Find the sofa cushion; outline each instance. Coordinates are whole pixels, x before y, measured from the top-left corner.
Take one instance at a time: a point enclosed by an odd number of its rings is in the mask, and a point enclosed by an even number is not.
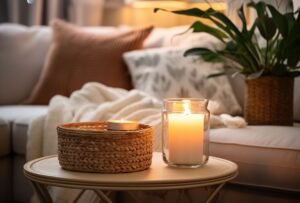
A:
[[[57,20],[53,24],[53,42],[51,47],[42,73],[37,84],[33,90],[31,95],[26,103],[35,104],[47,104],[52,97],[57,94],[68,96],[75,90],[80,89],[86,82],[99,82],[109,86],[118,87],[128,89],[132,88],[130,77],[126,66],[122,59],[122,54],[127,51],[142,48],[144,39],[149,35],[152,30],[152,26],[133,30],[111,34],[104,34],[88,33],[79,28],[65,22]]]
[[[0,24],[0,62],[1,66],[0,71],[0,105],[11,104],[17,104],[24,100],[30,93],[38,79],[48,50],[51,39],[51,30],[47,27],[29,27],[13,24]]]
[[[27,132],[28,126],[32,119],[45,114],[47,113],[48,106],[31,106],[21,105],[15,106],[11,105],[13,106],[0,106],[0,122],[1,124],[1,120],[6,123],[7,123],[8,129],[12,129],[10,134],[10,132],[9,131],[9,136],[11,133],[11,138],[9,137],[8,141],[12,140],[12,149],[15,153],[24,155],[26,151]],[[2,142],[0,139],[0,151],[6,148],[2,148]],[[7,145],[11,147],[11,144]],[[1,130],[1,126],[0,124],[0,128]],[[10,127],[9,125],[10,122]]]
[[[210,155],[222,157],[236,162],[239,166],[239,176],[233,181],[243,184],[265,187],[272,188],[278,188],[293,191],[300,191],[300,126],[289,127],[273,126],[250,126],[243,129],[227,129],[229,128],[215,129],[211,130],[211,134]]]
[[[48,107],[44,105],[34,105],[36,106],[30,105],[9,105],[5,106],[0,106],[0,118],[8,121],[12,123],[16,120],[19,119],[27,119],[29,120],[41,115],[47,113]]]
[[[177,46],[177,47],[181,45],[180,43],[177,43],[178,42],[177,37],[178,35],[180,38],[180,34],[186,32],[189,27],[187,26],[174,26],[176,27],[171,27],[167,28],[157,27],[150,33],[149,37],[145,40],[144,45],[145,48],[156,48],[160,47]],[[186,38],[187,36],[185,35],[184,37]],[[176,43],[173,41],[175,41],[176,38]]]
[[[219,111],[213,113],[217,114],[226,113],[236,115],[241,113],[241,108],[238,103],[233,92],[227,77],[221,77],[206,79],[207,75],[218,72],[223,71],[223,64],[219,63],[208,63],[195,57],[184,57],[183,55],[186,48],[155,48],[157,49],[152,49],[133,51],[125,53],[124,57],[132,76],[133,82],[135,88],[146,92],[159,99],[174,97],[190,97],[205,98],[218,102],[220,106]],[[211,36],[205,35],[205,39],[203,43],[209,44],[213,44],[215,43]]]
[[[28,129],[31,119],[24,118],[22,119],[17,119],[13,122],[12,131],[13,132],[12,137],[12,146],[13,152],[20,155],[24,155],[26,154],[27,138],[27,133]]]
[[[8,155],[11,151],[11,142],[10,131],[10,127],[9,122],[5,120],[0,118],[0,157],[3,156]]]

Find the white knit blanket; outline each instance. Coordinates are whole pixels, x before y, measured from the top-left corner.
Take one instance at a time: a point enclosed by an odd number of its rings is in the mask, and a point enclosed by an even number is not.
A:
[[[56,127],[60,124],[70,122],[97,121],[101,120],[104,121],[112,119],[116,119],[135,120],[154,127],[154,151],[161,151],[161,110],[162,106],[161,102],[146,94],[137,90],[128,91],[123,89],[113,88],[97,83],[87,83],[83,88],[73,93],[70,97],[58,96],[53,97],[50,102],[48,113],[33,120],[29,126],[27,150],[27,160],[31,160],[40,157],[48,155],[57,154],[57,138]],[[228,115],[223,115],[217,116],[212,114],[218,111],[218,105],[216,103],[210,105],[211,117],[211,128],[220,127],[232,127],[237,128],[246,126],[245,121],[239,117],[232,117]],[[58,190],[52,194],[57,198],[63,198]],[[64,197],[69,195],[64,190]],[[70,193],[68,198],[73,195]]]

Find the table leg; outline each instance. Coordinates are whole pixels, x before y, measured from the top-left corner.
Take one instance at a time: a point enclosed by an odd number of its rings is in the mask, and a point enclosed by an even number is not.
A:
[[[94,190],[94,191],[103,202],[108,203],[114,203],[109,199],[108,195],[112,192],[111,191],[107,191],[106,194],[102,191],[100,190]]]
[[[53,203],[53,201],[50,195],[46,185],[32,181],[32,184],[35,191],[39,199],[42,203]],[[108,197],[111,192],[112,191],[107,191],[105,194],[103,191],[99,190],[94,190],[94,191],[100,199],[102,201],[106,203],[113,203]],[[86,190],[82,190],[75,199],[74,202],[76,203],[81,197]]]
[[[226,183],[221,183],[223,184],[218,185],[215,190],[211,193],[206,201],[206,203],[209,203],[213,200],[220,190],[225,184]]]
[[[73,203],[77,203],[78,201],[86,190],[84,188],[77,196],[73,202]]]
[[[52,199],[46,187],[48,186],[35,182],[32,181],[32,182],[34,189],[36,192],[41,202],[46,203],[53,203]]]
[[[46,203],[53,203],[53,201],[50,195],[46,185],[32,181],[31,181],[34,188],[41,202]],[[105,194],[103,191],[99,190],[93,190],[101,200],[105,203],[114,203],[108,197],[111,192],[112,191],[107,191]],[[211,202],[216,196],[221,189],[225,184],[226,183],[221,183],[223,184],[218,185],[214,191],[210,194],[205,202],[206,203],[211,203]],[[82,190],[76,199],[75,202],[77,202],[85,191],[86,190]],[[131,191],[126,191],[136,200],[134,201],[139,202],[132,193]],[[187,191],[183,190],[179,190],[178,192],[183,194]],[[192,202],[190,198],[189,197],[189,201]]]

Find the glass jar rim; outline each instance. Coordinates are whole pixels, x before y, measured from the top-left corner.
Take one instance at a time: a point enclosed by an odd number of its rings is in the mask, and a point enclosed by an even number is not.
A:
[[[166,98],[162,100],[165,102],[182,102],[186,101],[193,102],[206,102],[210,101],[208,99],[200,98],[190,98],[186,97],[188,98]]]

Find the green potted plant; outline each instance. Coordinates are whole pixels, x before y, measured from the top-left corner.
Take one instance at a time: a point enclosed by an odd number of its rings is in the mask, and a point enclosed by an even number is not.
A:
[[[231,71],[226,68],[223,72],[208,76],[211,77],[218,76],[234,72],[232,76],[239,74],[245,75],[246,83],[244,115],[249,124],[289,125],[293,125],[293,97],[294,77],[300,76],[300,19],[299,10],[295,12],[280,13],[274,6],[263,2],[252,2],[246,5],[257,12],[253,23],[250,27],[244,12],[244,6],[241,6],[237,11],[238,16],[242,24],[241,28],[237,27],[227,16],[222,13],[211,8],[204,10],[197,8],[184,10],[170,11],[176,14],[191,16],[210,20],[215,26],[206,25],[200,21],[194,22],[190,27],[193,32],[205,32],[210,34],[219,39],[224,45],[221,50],[212,50],[205,47],[199,47],[190,49],[185,52],[185,56],[195,55],[200,57],[204,60],[211,63],[227,60],[233,61],[235,65],[230,67]],[[259,43],[258,36],[262,39],[264,43]],[[159,10],[167,11],[166,10],[157,8],[155,12]]]

